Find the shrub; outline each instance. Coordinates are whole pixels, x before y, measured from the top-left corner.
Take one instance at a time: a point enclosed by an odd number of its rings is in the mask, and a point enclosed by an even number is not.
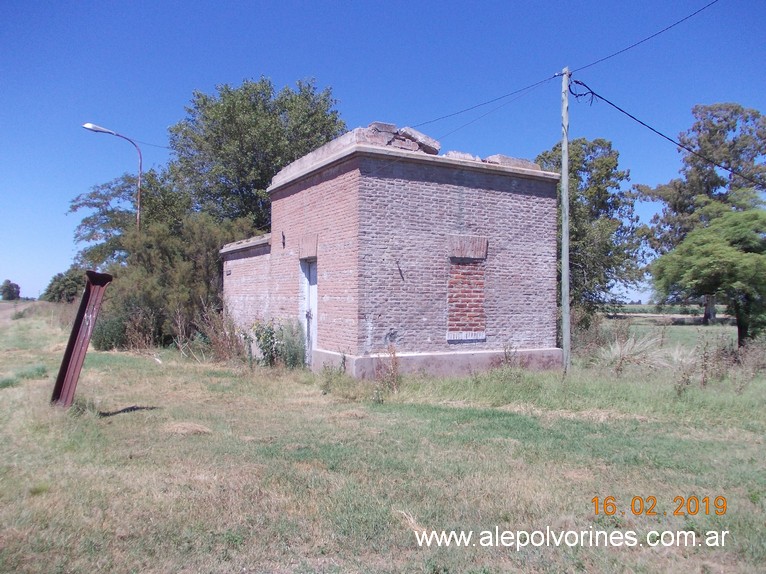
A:
[[[389,344],[386,350],[386,359],[382,358],[376,365],[376,391],[375,402],[383,402],[383,397],[389,393],[398,393],[401,381],[401,375],[399,369],[399,360],[396,353],[396,349],[393,344]]]
[[[153,335],[156,318],[152,310],[136,309],[129,317],[125,323],[125,347],[133,351],[142,351],[153,347],[154,339]]]
[[[599,350],[598,359],[600,363],[613,369],[615,374],[619,375],[630,365],[637,366],[656,367],[663,364],[663,358],[659,351],[659,337],[639,337],[630,336],[624,339],[620,336],[607,346]]]
[[[242,358],[245,354],[244,344],[239,331],[233,319],[225,307],[219,310],[209,303],[202,303],[196,321],[199,334],[208,342],[214,361],[229,361]]]
[[[264,366],[271,367],[276,366],[278,354],[277,345],[277,328],[273,321],[263,322],[259,322],[254,323],[253,330],[256,344],[260,352],[259,363]]]
[[[91,341],[95,349],[99,351],[107,351],[115,349],[124,348],[126,343],[127,320],[120,314],[102,313],[97,320],[92,333]]]
[[[575,355],[586,357],[591,357],[595,355],[599,349],[609,343],[611,339],[611,334],[605,327],[604,322],[604,318],[602,314],[586,314],[576,306],[572,311],[571,316],[572,333],[571,338],[572,349]]]
[[[297,322],[280,323],[273,321],[258,321],[253,327],[253,332],[256,344],[260,352],[259,363],[264,366],[271,367],[282,365],[290,369],[302,368],[305,364],[305,341],[303,327]]]
[[[280,338],[282,343],[281,350],[281,359],[286,367],[290,369],[302,368],[306,363],[305,334],[303,328],[300,322],[295,321],[280,325]]]

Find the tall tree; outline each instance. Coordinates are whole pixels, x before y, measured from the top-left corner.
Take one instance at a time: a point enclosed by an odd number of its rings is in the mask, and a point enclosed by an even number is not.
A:
[[[661,202],[664,208],[651,219],[651,226],[644,228],[644,238],[657,255],[661,255],[669,252],[682,243],[686,236],[694,229],[703,226],[732,211],[744,211],[764,205],[761,193],[766,187],[766,118],[758,112],[735,103],[720,103],[711,105],[697,105],[692,110],[695,121],[689,130],[679,135],[683,164],[680,177],[657,187],[637,186],[637,195],[645,199]],[[703,324],[715,319],[715,297],[713,293],[704,294],[705,308]]]
[[[186,108],[187,117],[170,128],[170,142],[176,157],[174,168],[179,181],[191,192],[200,208],[220,219],[251,218],[256,227],[266,227],[270,222],[270,206],[266,191],[272,178],[281,168],[345,132],[345,125],[334,107],[336,103],[329,88],[319,91],[312,80],[298,82],[295,90],[286,87],[278,93],[269,79],[262,78],[258,81],[245,81],[240,87],[218,86],[214,96],[195,91],[190,105]]]
[[[621,185],[629,180],[629,172],[618,169],[619,154],[608,140],[579,138],[569,143],[570,205],[570,277],[572,302],[589,313],[616,301],[613,289],[620,285],[633,285],[643,277],[639,265],[641,244],[636,234],[638,220],[634,212],[632,197],[629,191],[622,190]],[[556,144],[553,149],[538,156],[536,161],[544,169],[556,172],[561,171],[561,144]],[[560,247],[561,241],[559,225],[558,241]]]
[[[104,313],[111,321],[112,327],[124,331],[129,324],[141,331],[142,340],[166,344],[175,336],[188,337],[195,328],[195,322],[206,308],[221,308],[220,294],[222,282],[222,264],[219,250],[224,244],[252,234],[253,230],[248,219],[218,221],[207,213],[191,212],[176,224],[156,221],[147,223],[138,231],[131,228],[122,239],[128,255],[124,264],[114,264],[108,270],[116,277]]]
[[[679,142],[694,153],[681,149],[683,166],[680,171],[681,177],[654,188],[637,186],[638,194],[644,199],[661,202],[664,206],[652,219],[647,237],[649,244],[657,254],[667,253],[680,243],[692,229],[704,225],[728,212],[751,209],[764,204],[758,192],[766,189],[766,116],[735,103],[720,103],[711,105],[696,105],[692,111],[695,120],[690,129],[679,135]]]
[[[73,264],[66,272],[56,274],[51,280],[41,297],[42,300],[52,302],[60,302],[71,303],[77,300],[82,294],[86,285],[86,279],[85,270]]]
[[[71,201],[69,213],[74,213],[84,210],[88,212],[75,230],[75,242],[85,244],[77,256],[77,266],[84,268],[105,268],[115,262],[124,262],[128,254],[125,248],[123,239],[126,232],[134,228],[136,220],[136,177],[129,174],[125,174],[107,183],[94,186],[89,192],[79,195]],[[144,225],[159,222],[176,226],[191,210],[191,198],[176,187],[169,171],[152,169],[144,174],[142,185],[142,221]]]
[[[18,300],[20,297],[20,289],[19,285],[13,282],[8,279],[6,279],[0,287],[0,294],[3,300],[9,301],[12,300]]]
[[[727,305],[727,311],[736,318],[740,346],[766,327],[766,211],[758,208],[742,212],[730,212],[717,218],[708,225],[691,231],[675,249],[661,256],[650,265],[656,293],[664,303],[684,302],[687,298],[714,295]]]

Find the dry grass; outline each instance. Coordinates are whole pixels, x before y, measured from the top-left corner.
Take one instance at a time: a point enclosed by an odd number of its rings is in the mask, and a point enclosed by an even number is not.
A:
[[[595,371],[580,371],[564,384],[557,376],[528,374],[509,368],[466,380],[401,379],[397,392],[376,405],[369,388],[335,381],[323,395],[321,377],[278,370],[236,368],[185,360],[176,352],[161,351],[158,356],[90,352],[78,388],[77,408],[67,412],[47,406],[60,353],[50,351],[66,335],[37,317],[0,328],[0,372],[18,372],[36,363],[48,366],[47,380],[24,379],[20,385],[0,391],[0,572],[235,572],[239,573],[424,572],[755,572],[766,559],[764,436],[766,383],[758,377],[738,395],[728,382],[696,386],[677,398],[670,376],[616,381]],[[489,529],[633,529],[642,534],[653,529],[730,529],[734,540],[725,548],[612,549],[598,548],[529,548],[519,553],[500,548],[418,549],[414,530]],[[726,495],[730,509],[725,517],[594,516],[591,498],[612,495],[625,502],[634,496],[656,496],[663,510],[672,510],[673,496]]]

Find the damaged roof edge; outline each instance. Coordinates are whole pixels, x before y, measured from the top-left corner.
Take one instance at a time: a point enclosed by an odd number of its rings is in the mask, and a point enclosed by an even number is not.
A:
[[[542,171],[538,165],[530,161],[497,154],[482,159],[467,153],[450,151],[441,156],[437,155],[441,147],[438,141],[409,127],[397,129],[395,125],[381,122],[374,122],[368,127],[354,129],[320,147],[288,165],[275,175],[267,191],[271,194],[287,184],[310,175],[357,152],[373,155],[384,155],[413,161],[436,162],[468,169],[509,173],[532,178],[558,181],[560,177],[558,173]]]
[[[220,254],[224,254],[243,250],[264,245],[270,245],[271,241],[271,233],[257,236],[224,245],[219,251]]]

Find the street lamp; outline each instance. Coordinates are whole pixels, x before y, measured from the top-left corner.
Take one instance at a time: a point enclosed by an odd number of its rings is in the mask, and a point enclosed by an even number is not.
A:
[[[92,132],[109,134],[126,140],[132,144],[136,149],[138,153],[139,162],[137,191],[137,211],[136,220],[137,228],[140,232],[141,195],[142,162],[142,154],[138,145],[131,139],[123,135],[116,132],[91,123],[86,123],[82,125],[82,127]]]

